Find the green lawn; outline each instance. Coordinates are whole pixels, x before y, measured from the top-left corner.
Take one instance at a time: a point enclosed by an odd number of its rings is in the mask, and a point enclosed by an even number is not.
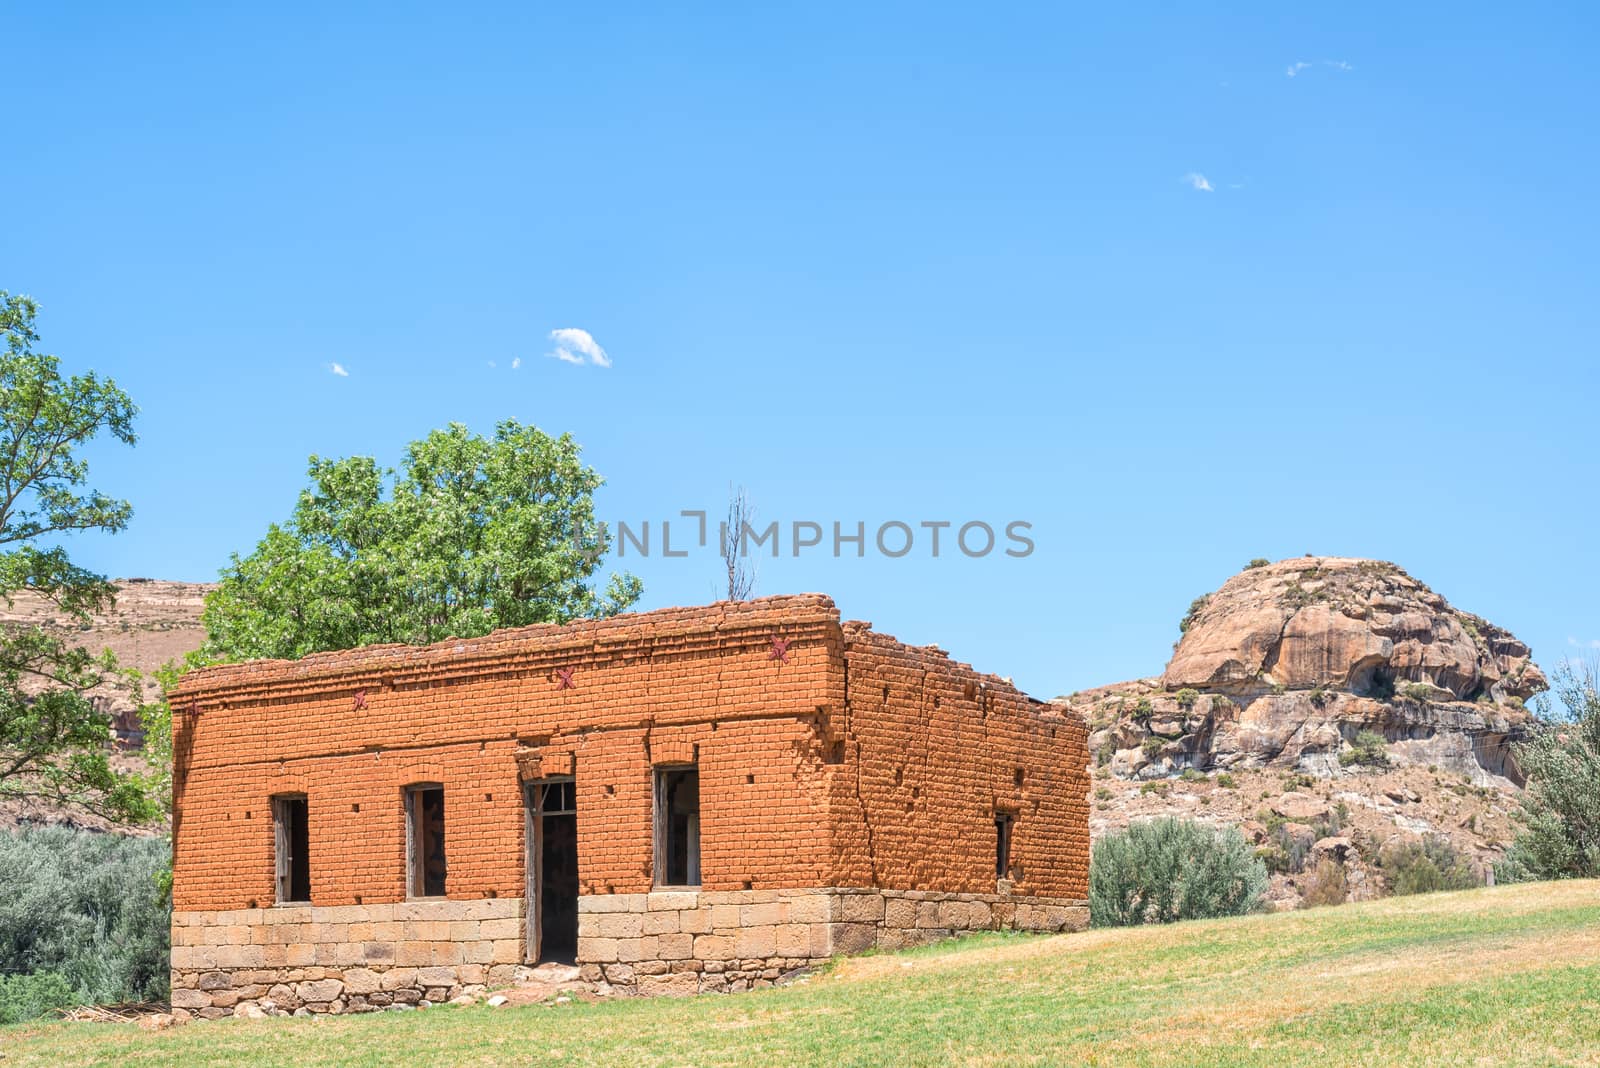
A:
[[[1600,1065],[1600,882],[1531,885],[1407,898],[1307,912],[1045,938],[991,935],[905,953],[856,958],[794,987],[729,996],[493,1009],[484,1006],[332,1018],[217,1022],[150,1034],[129,1025],[62,1023],[0,1030],[2,1066],[102,1064],[471,1066],[512,1064],[839,1065],[927,1064],[1348,1065],[1385,1064]]]

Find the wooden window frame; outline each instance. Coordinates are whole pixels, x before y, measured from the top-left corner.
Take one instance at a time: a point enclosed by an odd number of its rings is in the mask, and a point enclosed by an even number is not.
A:
[[[1013,865],[1013,856],[1018,814],[1013,811],[996,809],[993,821],[996,833],[996,858],[995,863],[997,880],[1009,880]]]

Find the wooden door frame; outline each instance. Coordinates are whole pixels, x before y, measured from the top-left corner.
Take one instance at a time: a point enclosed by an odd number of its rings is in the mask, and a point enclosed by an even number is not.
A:
[[[525,920],[524,951],[525,963],[536,964],[542,957],[542,898],[544,890],[543,865],[544,814],[540,792],[541,787],[554,784],[575,783],[575,775],[557,775],[523,781],[525,864]],[[574,786],[574,811],[577,805]]]

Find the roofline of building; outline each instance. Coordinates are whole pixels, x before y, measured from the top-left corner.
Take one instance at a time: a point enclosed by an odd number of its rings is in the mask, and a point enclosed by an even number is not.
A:
[[[606,618],[500,629],[478,638],[452,638],[421,646],[394,643],[312,654],[298,660],[264,659],[199,669],[185,676],[169,697],[173,704],[220,698],[233,693],[293,690],[302,692],[361,683],[362,679],[409,680],[422,677],[435,679],[494,670],[497,665],[522,670],[565,666],[568,662],[683,651],[710,645],[727,645],[732,638],[749,642],[754,631],[764,644],[772,638],[816,638],[820,629],[840,633],[840,614],[831,597],[813,593],[769,597],[691,607],[673,607]]]
[[[775,638],[799,645],[832,637],[847,646],[862,640],[894,646],[919,655],[939,657],[986,686],[1010,691],[1027,700],[1037,714],[1051,715],[1050,703],[1028,695],[1009,679],[954,660],[938,645],[915,646],[873,629],[870,621],[842,620],[834,601],[825,594],[807,593],[686,607],[672,607],[599,619],[501,629],[477,638],[444,640],[421,646],[393,643],[311,654],[298,660],[266,659],[202,668],[185,675],[169,697],[172,704],[198,710],[198,705],[302,696],[331,690],[437,682],[473,675],[551,671],[606,662],[718,649],[768,648]]]

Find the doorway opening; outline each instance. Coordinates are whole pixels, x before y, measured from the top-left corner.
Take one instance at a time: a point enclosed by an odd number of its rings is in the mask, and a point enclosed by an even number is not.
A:
[[[657,886],[701,886],[700,851],[700,810],[697,765],[659,767],[655,769],[655,882]]]
[[[527,918],[526,955],[528,962],[576,962],[579,888],[575,794],[575,781],[569,777],[538,780],[525,784],[524,793],[527,830]]]

